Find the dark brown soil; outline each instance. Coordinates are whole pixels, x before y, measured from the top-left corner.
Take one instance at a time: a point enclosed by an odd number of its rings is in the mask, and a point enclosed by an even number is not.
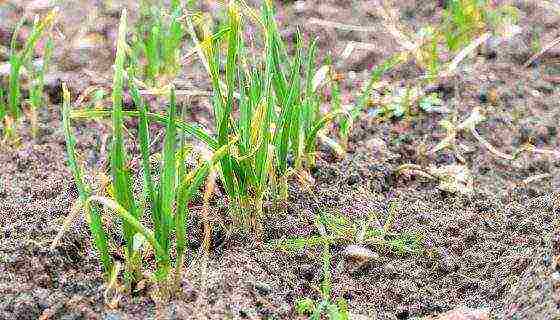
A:
[[[560,319],[560,158],[551,156],[525,153],[513,162],[498,158],[468,134],[457,137],[466,146],[465,163],[475,177],[474,193],[468,195],[452,194],[438,189],[438,182],[415,176],[397,175],[398,166],[409,163],[442,166],[458,162],[451,152],[424,157],[419,150],[436,145],[446,134],[437,123],[449,115],[422,112],[402,120],[381,122],[366,115],[355,125],[346,157],[338,160],[326,147],[322,147],[311,190],[306,190],[296,181],[291,181],[289,201],[284,208],[269,210],[264,233],[265,244],[285,237],[315,235],[314,216],[320,212],[340,214],[356,222],[374,211],[383,225],[392,206],[398,210],[392,232],[416,234],[423,239],[421,254],[397,254],[387,248],[370,246],[380,257],[359,269],[347,262],[343,254],[346,243],[332,247],[333,295],[345,298],[355,319],[409,319],[440,314],[459,307],[487,309],[494,319]],[[109,86],[116,20],[123,1],[112,1],[115,7],[102,10],[79,32],[77,26],[86,14],[101,5],[74,0],[64,4],[60,29],[69,37],[58,46],[56,69],[50,79],[54,105],[40,111],[41,135],[35,142],[24,128],[21,148],[1,150],[0,165],[0,319],[296,319],[294,301],[304,297],[319,299],[318,287],[322,279],[320,250],[310,249],[289,253],[254,243],[252,237],[231,235],[216,226],[208,269],[206,296],[201,290],[201,267],[198,207],[194,206],[190,226],[190,251],[181,296],[166,306],[156,305],[148,289],[130,296],[124,294],[116,305],[109,304],[85,220],[79,218],[54,251],[49,246],[78,195],[65,162],[65,144],[60,125],[60,113],[56,104],[59,80],[69,82],[75,94],[92,85]],[[481,106],[488,118],[476,130],[501,152],[511,153],[529,140],[541,149],[560,150],[558,127],[560,116],[557,57],[560,53],[554,48],[529,69],[522,66],[533,53],[531,46],[535,36],[544,45],[557,36],[560,17],[527,1],[512,1],[521,11],[521,34],[495,48],[485,47],[476,58],[466,62],[464,70],[433,89],[442,94],[446,106],[464,120],[475,106]],[[348,60],[338,63],[339,71],[349,76],[344,84],[344,99],[351,103],[370,68],[400,49],[395,41],[381,26],[382,20],[375,12],[375,1],[307,1],[280,3],[279,16],[286,37],[290,37],[298,25],[308,37],[319,36],[322,53],[340,56],[348,40],[375,43],[376,50],[355,52]],[[90,172],[98,172],[104,161],[100,157],[108,127],[103,124],[78,124],[78,147]],[[437,18],[441,10],[436,1],[400,1],[401,22],[414,30]],[[0,44],[5,46],[16,17],[41,1],[0,1]],[[421,75],[418,68],[411,63],[393,71],[385,79],[390,87],[411,83]],[[342,31],[309,23],[310,17],[379,28],[379,32]],[[69,44],[85,33],[100,33],[103,41],[98,48],[75,50]],[[201,100],[194,116],[205,121],[210,113]],[[187,77],[195,83],[206,83],[204,72],[192,72]],[[550,174],[547,178],[526,184],[522,180],[542,174]],[[497,94],[497,99],[487,99],[489,90]]]

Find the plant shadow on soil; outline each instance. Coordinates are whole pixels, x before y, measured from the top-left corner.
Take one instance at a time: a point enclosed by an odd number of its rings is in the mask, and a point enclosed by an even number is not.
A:
[[[526,155],[514,163],[498,160],[479,145],[466,159],[477,183],[474,194],[469,196],[453,195],[437,189],[436,183],[418,178],[407,179],[394,174],[399,165],[418,161],[416,151],[421,143],[436,144],[442,137],[437,125],[442,115],[429,115],[404,122],[378,122],[365,117],[355,125],[348,154],[344,159],[335,159],[328,149],[322,149],[317,167],[312,173],[315,183],[311,190],[305,190],[294,180],[290,187],[290,198],[285,207],[267,218],[264,234],[265,242],[292,236],[315,235],[314,216],[321,211],[344,215],[353,220],[363,219],[373,210],[384,222],[392,205],[398,210],[393,231],[419,233],[423,239],[423,253],[398,255],[382,247],[370,247],[379,254],[379,259],[357,269],[345,261],[343,244],[333,246],[333,294],[348,301],[351,312],[372,319],[403,319],[436,314],[462,306],[488,309],[499,319],[559,319],[560,290],[551,278],[557,266],[554,261],[560,254],[559,214],[560,206],[558,183],[560,164],[558,160]],[[296,318],[293,307],[295,299],[304,297],[319,298],[317,287],[321,280],[320,250],[287,253],[255,244],[250,237],[227,237],[219,228],[215,233],[208,271],[206,306],[200,305],[200,236],[199,205],[193,207],[189,225],[189,256],[181,296],[167,306],[157,308],[147,290],[131,296],[122,296],[116,309],[111,309],[105,303],[105,291],[96,257],[92,250],[87,226],[83,218],[77,221],[54,251],[47,249],[77,196],[70,172],[65,165],[64,139],[60,127],[60,112],[54,108],[41,112],[42,136],[34,143],[24,131],[23,146],[18,151],[0,152],[0,319],[120,319],[170,318],[175,319],[227,319]],[[523,32],[520,40],[501,50],[496,57],[478,57],[468,74],[461,75],[436,89],[449,95],[445,100],[461,114],[467,116],[472,106],[479,105],[481,92],[492,86],[498,86],[501,99],[498,106],[483,105],[489,110],[489,120],[479,132],[502,147],[515,147],[532,137],[542,146],[558,150],[558,137],[554,130],[560,118],[559,92],[554,86],[554,70],[545,65],[524,71],[520,65],[530,56],[526,44],[530,42],[530,32]],[[302,15],[292,12],[288,3],[281,14],[302,25],[309,15],[342,22],[357,13],[338,4],[307,1],[310,9]],[[87,163],[97,163],[99,139],[105,127],[79,126],[78,131],[79,148]],[[560,23],[537,9],[518,5],[524,11],[522,25],[538,25],[549,35]],[[392,49],[380,47],[376,52],[358,55],[341,67],[343,71],[361,71],[370,63],[377,63]],[[367,36],[328,30],[320,40],[323,49],[340,39],[390,43],[383,35]],[[388,75],[396,84],[418,71],[413,66],[407,66]],[[514,183],[540,173],[550,173],[553,179],[526,185]],[[430,15],[427,7],[408,23],[419,24]],[[448,164],[449,156],[428,159],[435,165]],[[403,8],[414,9],[423,1],[403,1]],[[306,26],[303,30],[316,35],[325,31],[315,26]],[[366,26],[369,20],[366,10],[357,19]],[[515,112],[525,115],[518,121],[511,115]],[[346,85],[345,90],[355,90],[357,85]],[[88,85],[74,85],[77,92]]]

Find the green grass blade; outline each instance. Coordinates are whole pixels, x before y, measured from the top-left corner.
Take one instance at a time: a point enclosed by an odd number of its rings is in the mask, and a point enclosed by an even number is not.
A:
[[[154,230],[156,238],[160,239],[160,215],[160,207],[158,204],[158,200],[155,189],[155,185],[152,176],[150,161],[150,144],[149,125],[147,113],[147,105],[141,97],[137,88],[133,81],[130,81],[130,90],[132,99],[139,110],[139,117],[138,130],[140,149],[142,161],[142,166],[144,185],[144,192],[148,202],[150,205],[152,221],[154,224]]]
[[[23,19],[18,23],[11,41],[10,60],[9,99],[9,108],[10,116],[15,120],[19,119],[21,115],[21,95],[20,78],[21,68],[25,65],[30,65],[33,53],[38,42],[43,35],[45,31],[52,27],[57,13],[56,9],[48,13],[42,20],[35,20],[31,33],[27,39],[21,52],[16,54],[17,35],[25,20]],[[16,123],[14,120],[14,127]]]
[[[188,218],[189,211],[187,206],[179,208],[178,204],[177,210],[175,214],[175,220],[174,222],[175,226],[176,248],[177,254],[175,268],[175,278],[177,286],[179,285],[183,262],[183,257],[187,243],[186,236],[186,221]],[[180,134],[180,149],[177,158],[178,165],[177,166],[177,191],[179,190],[179,184],[183,181],[185,181],[186,175],[186,166],[185,162],[186,158],[186,151],[185,134]],[[181,201],[179,192],[176,193],[176,205]],[[181,118],[185,117],[186,108],[183,106],[181,113]]]
[[[338,111],[329,113],[325,115],[312,126],[310,132],[307,136],[305,146],[305,152],[308,153],[313,151],[315,147],[317,140],[318,133],[322,129],[328,124],[336,119],[341,116],[346,116],[349,122],[350,120],[350,115],[344,111],[340,110]]]
[[[160,25],[155,25],[150,29],[148,37],[145,44],[145,53],[147,60],[146,73],[149,80],[154,81],[159,72],[160,66],[159,51]]]
[[[54,23],[55,18],[57,14],[57,9],[54,9],[46,15],[43,19],[35,21],[31,33],[27,39],[21,54],[21,59],[23,64],[27,64],[31,59],[33,55],[35,49],[38,42],[46,31],[51,28]]]
[[[224,157],[228,155],[229,151],[229,147],[237,141],[237,139],[232,139],[229,145],[224,146],[215,151],[211,159],[207,161],[190,176],[186,177],[184,181],[182,181],[178,187],[178,191],[181,195],[181,200],[178,204],[178,207],[188,205],[188,203],[196,193],[204,182],[205,178],[209,171],[211,167],[217,164]]]
[[[219,117],[218,140],[220,146],[228,145],[230,131],[231,131],[230,125],[231,121],[230,117],[233,110],[234,96],[236,86],[237,72],[239,35],[239,15],[234,5],[230,4],[228,8],[230,30],[229,28],[226,70],[226,74],[227,96],[225,105],[220,114],[215,115]],[[222,174],[225,186],[229,196],[236,200],[239,196],[238,187],[236,183],[233,159],[228,155],[221,160]]]
[[[388,59],[378,66],[373,70],[371,76],[365,89],[354,108],[352,108],[350,112],[354,121],[360,114],[366,108],[371,95],[371,92],[375,83],[379,81],[383,75],[392,69],[403,61],[402,56],[403,55],[397,54]]]
[[[19,20],[14,29],[10,44],[10,56],[16,55],[17,54],[16,49],[17,51],[17,42],[18,44],[17,38],[22,26],[23,26],[26,20],[26,18],[24,17]]]
[[[129,170],[127,166],[126,151],[124,144],[123,131],[123,119],[122,104],[124,73],[124,67],[126,52],[127,11],[123,8],[119,29],[113,86],[112,100],[113,108],[112,118],[113,130],[113,141],[111,151],[111,169],[112,173],[114,194],[115,198],[120,205],[135,218],[138,218],[138,212],[135,201],[132,188],[133,187]],[[134,248],[133,244],[135,231],[133,227],[125,220],[123,223],[123,231],[126,245],[127,255],[130,262],[133,255]]]
[[[240,149],[242,153],[243,153],[250,149],[251,141],[251,126],[252,110],[254,110],[254,105],[255,100],[252,99],[250,90],[253,88],[254,82],[253,82],[250,74],[244,70],[239,71],[239,82],[240,84],[239,89],[240,93],[239,106],[239,112],[238,129],[240,136]]]
[[[167,74],[174,74],[179,67],[178,63],[180,58],[181,42],[185,34],[185,30],[182,24],[179,20],[182,14],[182,11],[179,4],[172,4],[170,9],[171,13],[171,16],[168,29],[164,38],[162,41],[162,53],[165,69]]]
[[[313,80],[316,64],[315,66],[315,62],[317,51],[317,39],[314,39],[311,43],[309,47],[307,55],[306,68],[306,78],[305,93],[306,97],[310,97],[313,93]]]
[[[215,150],[219,148],[218,141],[203,129],[195,125],[182,121],[176,121],[177,128],[193,136],[210,147],[211,149]],[[111,110],[80,110],[71,112],[71,119],[92,119],[109,117],[113,114]],[[147,116],[149,120],[165,125],[168,120],[166,116],[148,112]],[[133,117],[139,117],[140,115],[138,111],[124,111],[122,116]]]
[[[15,28],[14,33],[11,40],[9,61],[10,63],[10,72],[8,88],[8,113],[10,117],[14,120],[13,124],[14,128],[7,128],[4,130],[10,130],[15,132],[15,120],[19,118],[20,114],[20,101],[21,97],[20,86],[20,71],[22,64],[21,59],[19,55],[16,51],[17,39],[19,32],[25,21],[25,18],[21,18]]]
[[[168,115],[168,122],[166,126],[163,151],[163,166],[161,176],[159,192],[159,199],[161,219],[161,237],[158,241],[167,253],[169,250],[169,236],[172,228],[173,220],[173,204],[175,196],[176,166],[176,136],[175,117],[176,110],[175,93],[172,88],[170,95],[170,105]]]
[[[299,73],[302,67],[302,62],[301,58],[303,49],[302,48],[301,35],[298,30],[297,34],[296,51],[297,52],[296,59],[294,64],[297,69],[297,82],[296,87],[294,104],[290,124],[290,137],[292,153],[295,159],[295,168],[300,168],[302,163],[304,144],[303,110],[304,110],[301,92],[301,80]]]
[[[37,109],[40,108],[43,103],[44,93],[44,79],[46,72],[47,74],[54,47],[54,42],[52,38],[53,37],[49,37],[46,43],[45,48],[43,59],[43,64],[39,69],[34,76],[36,78],[30,89],[30,103],[32,110],[32,120],[31,118],[32,126],[32,133],[33,137],[37,137],[38,126],[37,119]],[[28,69],[31,70],[32,66]]]
[[[39,71],[37,79],[37,86],[38,86],[37,90],[40,94],[37,101],[35,102],[36,106],[40,106],[42,102],[42,93],[43,95],[45,80],[44,82],[45,74],[48,72],[50,64],[54,49],[54,42],[52,37],[49,37],[46,43],[45,48],[43,59],[43,63]]]
[[[294,117],[294,112],[296,112],[297,105],[300,94],[300,88],[301,84],[300,77],[301,62],[300,55],[300,50],[298,50],[295,58],[291,72],[290,80],[289,93],[285,101],[282,105],[282,110],[280,118],[280,134],[278,135],[278,139],[276,143],[277,152],[278,170],[280,176],[284,176],[287,171],[287,162],[290,143],[292,139],[292,125],[298,125],[293,123]],[[280,67],[275,60],[276,69],[277,71]]]
[[[70,107],[71,109],[70,94],[65,84],[63,86],[63,117],[62,122],[66,143],[66,148],[68,159],[68,164],[74,178],[78,191],[80,200],[83,204],[90,195],[89,189],[83,181],[82,170],[78,164],[75,149],[76,142],[71,130],[70,117]],[[93,239],[95,247],[99,254],[105,277],[107,277],[111,271],[113,262],[108,250],[107,239],[107,235],[103,229],[101,217],[98,212],[96,207],[90,206],[86,212],[89,217],[89,226]]]
[[[256,156],[256,175],[258,183],[258,192],[263,195],[268,185],[268,178],[270,162],[272,161],[273,152],[275,151],[271,144],[273,137],[271,131],[271,125],[275,112],[275,99],[273,93],[273,76],[274,64],[273,51],[268,44],[266,51],[265,75],[264,84],[264,89],[263,93],[265,108],[263,119],[260,124],[258,133],[262,138],[261,144]]]
[[[4,91],[2,87],[0,87],[0,122],[2,122],[3,121],[7,111],[4,94]]]
[[[15,120],[19,119],[21,112],[20,107],[21,101],[20,72],[22,65],[20,58],[15,54],[10,57],[10,68],[9,87],[8,108],[10,116],[14,121],[15,125]]]
[[[266,44],[268,58],[272,59],[271,65],[272,67],[272,72],[266,75],[271,75],[274,89],[278,98],[282,101],[287,98],[287,81],[281,66],[282,65],[280,51],[279,37],[276,23],[274,19],[272,5],[269,0],[265,2],[262,8],[262,15],[265,28],[266,38],[267,43]]]
[[[134,215],[128,211],[116,201],[106,197],[95,196],[91,196],[87,199],[86,208],[92,202],[96,202],[110,209],[116,213],[120,218],[128,224],[135,233],[139,233],[146,238],[154,250],[159,263],[169,265],[169,258],[166,251],[160,245],[156,239],[152,231],[142,225]]]
[[[318,115],[318,100],[317,95],[314,94],[313,89],[313,79],[316,67],[315,62],[317,51],[317,40],[313,40],[313,41],[309,47],[307,57],[305,77],[305,97],[303,109],[303,125],[307,133],[313,123]]]
[[[324,310],[325,311],[326,310],[329,304],[329,302],[325,300],[322,300],[321,303],[319,303],[313,313],[309,318],[309,320],[321,320],[321,316]]]

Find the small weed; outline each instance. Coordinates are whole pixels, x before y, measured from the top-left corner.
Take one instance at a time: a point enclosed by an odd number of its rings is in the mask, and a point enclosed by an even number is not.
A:
[[[368,219],[361,221],[352,221],[341,215],[327,214],[323,214],[320,220],[321,224],[326,230],[326,235],[322,235],[284,239],[276,241],[271,244],[272,247],[286,251],[291,251],[318,246],[325,241],[332,245],[349,244],[354,244],[373,245],[393,252],[399,254],[414,254],[421,253],[422,249],[422,236],[415,234],[410,234],[406,233],[400,234],[391,232],[391,228],[396,214],[396,209],[393,205],[390,209],[390,214],[386,223],[381,227],[375,227],[371,225],[379,219],[375,213],[370,213]]]
[[[345,320],[349,319],[348,306],[346,300],[340,298],[335,301],[332,298],[332,287],[330,242],[326,233],[325,227],[321,221],[321,218],[318,218],[317,227],[323,238],[322,239],[321,244],[323,248],[322,255],[322,262],[323,280],[320,289],[322,300],[318,303],[309,298],[305,298],[298,300],[295,304],[296,312],[300,315],[310,315],[309,320],[320,320],[322,315],[324,314],[331,320]]]
[[[322,213],[316,217],[316,225],[319,235],[313,236],[284,239],[271,243],[270,247],[287,251],[299,251],[305,248],[322,247],[322,260],[323,280],[320,287],[321,300],[318,304],[312,298],[303,298],[296,301],[295,306],[296,312],[300,315],[308,315],[312,319],[321,319],[321,315],[325,315],[330,319],[349,319],[348,306],[346,300],[340,298],[334,301],[332,297],[331,256],[330,246],[335,245],[352,243],[360,245],[350,245],[344,253],[361,261],[374,258],[378,256],[362,245],[370,244],[386,248],[398,254],[412,254],[422,252],[421,244],[422,240],[420,236],[411,234],[405,234],[401,235],[392,233],[391,230],[396,219],[397,211],[396,205],[392,203],[389,209],[389,214],[384,224],[379,227],[371,227],[374,222],[381,225],[377,215],[372,211],[365,220],[356,222],[348,220],[345,216]]]

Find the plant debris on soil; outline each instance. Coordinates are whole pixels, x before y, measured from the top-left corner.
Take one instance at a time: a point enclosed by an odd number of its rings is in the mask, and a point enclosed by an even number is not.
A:
[[[78,219],[55,249],[49,247],[77,198],[77,191],[66,163],[65,142],[60,123],[60,83],[66,81],[76,95],[92,85],[110,87],[118,14],[122,7],[137,8],[133,1],[92,2],[73,0],[62,4],[59,31],[66,36],[57,44],[48,86],[51,104],[39,111],[40,135],[36,140],[24,129],[21,148],[0,151],[0,319],[299,319],[293,304],[302,297],[321,299],[321,251],[312,247],[288,252],[266,245],[272,241],[318,234],[314,217],[320,213],[341,215],[352,221],[364,220],[375,213],[379,227],[394,217],[391,232],[414,235],[421,240],[421,251],[398,253],[385,246],[367,245],[371,253],[366,263],[355,264],[348,258],[346,242],[332,245],[332,295],[346,299],[352,319],[560,319],[560,157],[548,154],[524,153],[514,160],[499,158],[473,137],[461,132],[457,138],[464,146],[464,165],[473,177],[473,192],[462,194],[439,189],[440,182],[418,174],[399,173],[399,167],[406,164],[440,168],[456,163],[451,152],[427,155],[420,150],[436,146],[447,134],[438,124],[449,114],[418,112],[418,116],[386,121],[365,114],[354,126],[346,155],[341,159],[326,147],[320,147],[316,168],[312,172],[313,186],[291,181],[288,202],[280,207],[270,204],[263,234],[264,243],[256,243],[250,236],[232,235],[226,227],[215,228],[208,265],[203,271],[200,206],[194,203],[189,223],[189,245],[181,295],[166,306],[155,303],[149,287],[127,295],[112,291],[105,285],[84,217]],[[560,107],[558,48],[550,49],[528,68],[523,66],[534,53],[531,44],[537,40],[544,46],[558,36],[560,16],[535,1],[511,0],[520,11],[521,32],[497,47],[487,44],[455,75],[430,89],[439,94],[445,107],[457,113],[460,122],[468,117],[475,106],[483,109],[487,120],[477,127],[477,132],[498,150],[510,154],[529,141],[539,148],[560,151],[558,131]],[[372,69],[399,49],[397,43],[382,27],[383,20],[376,12],[376,1],[335,1],[308,0],[278,2],[278,16],[286,38],[293,37],[298,26],[306,37],[318,36],[320,52],[332,55],[338,71],[347,75],[342,86],[344,103],[351,103]],[[109,133],[109,124],[77,125],[78,147],[92,179],[106,162],[100,158]],[[33,14],[51,6],[50,1],[7,1],[0,2],[0,46],[8,46],[13,26],[21,14]],[[437,19],[441,9],[438,1],[409,0],[396,2],[403,23],[414,29]],[[385,79],[387,86],[401,87],[421,76],[412,62],[390,72]],[[205,97],[196,97],[190,112],[200,122],[212,115]],[[349,31],[314,23],[321,20],[378,28],[378,32]],[[209,89],[202,66],[193,66],[186,80],[203,89]],[[357,50],[346,59],[339,59],[349,41],[371,43],[373,48]],[[213,215],[223,217],[223,204],[217,199]],[[215,10],[210,0],[206,9]],[[0,51],[0,63],[7,61]]]

